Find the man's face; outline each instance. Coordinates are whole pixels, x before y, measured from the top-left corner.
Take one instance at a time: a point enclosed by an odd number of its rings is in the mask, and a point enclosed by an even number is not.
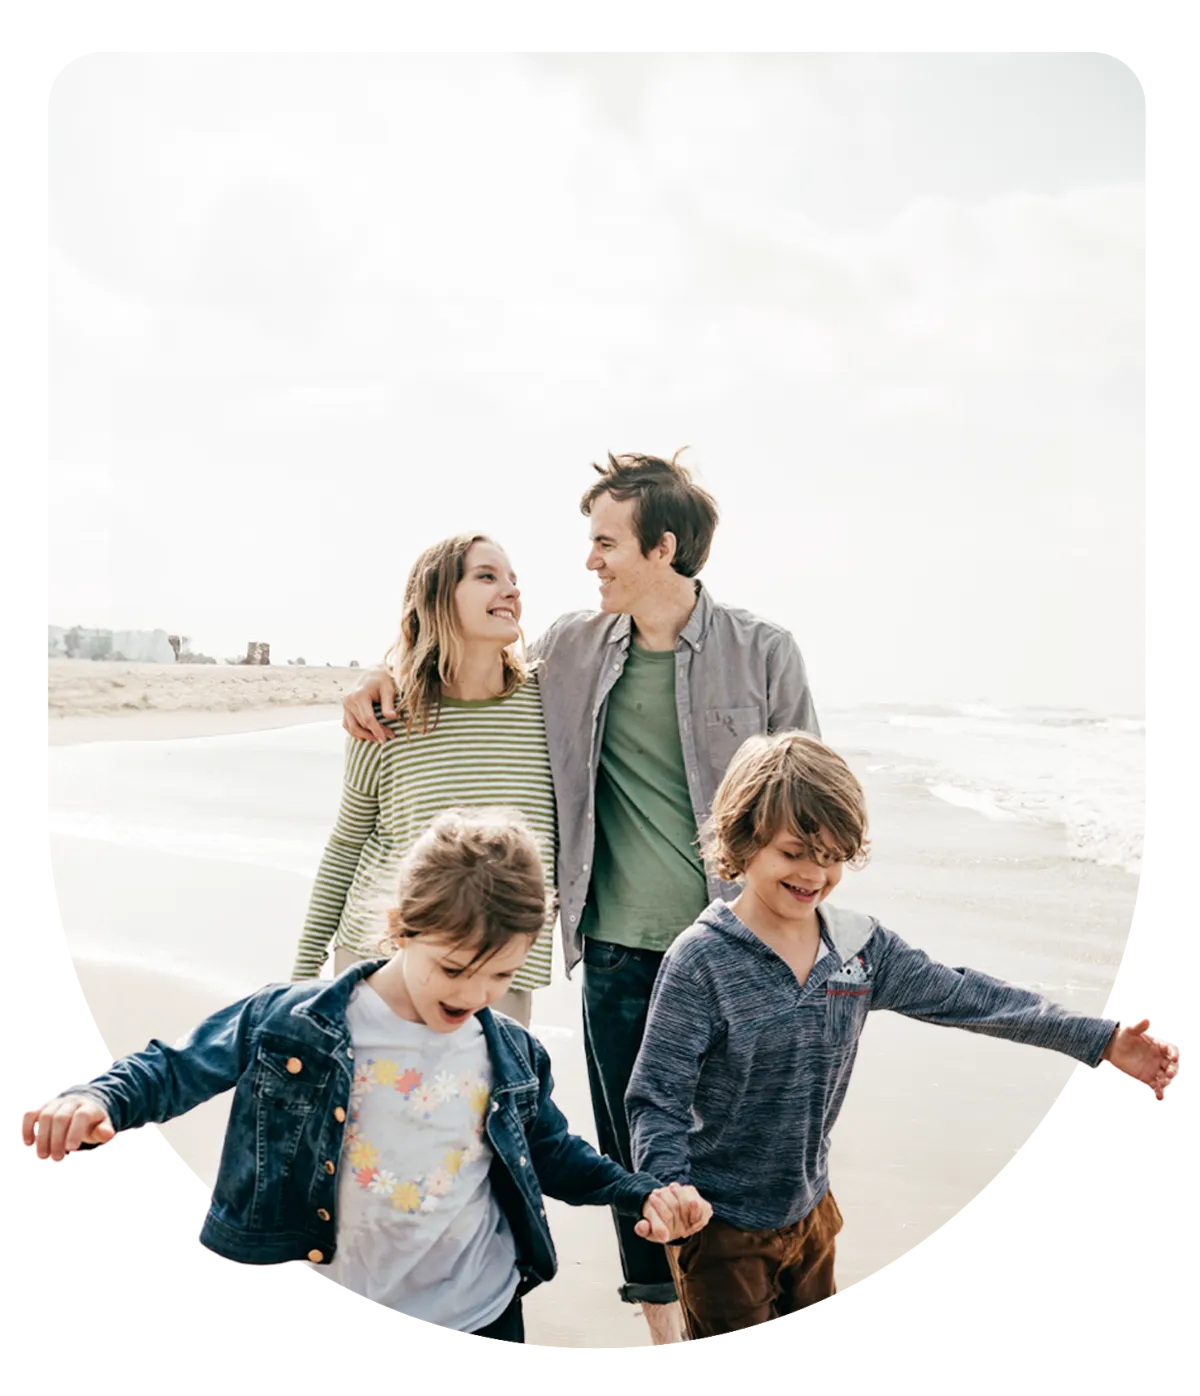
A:
[[[643,555],[633,524],[634,500],[619,501],[604,492],[593,503],[590,516],[592,544],[586,566],[596,574],[600,584],[600,607],[603,612],[615,614],[634,614],[670,569],[670,563]]]

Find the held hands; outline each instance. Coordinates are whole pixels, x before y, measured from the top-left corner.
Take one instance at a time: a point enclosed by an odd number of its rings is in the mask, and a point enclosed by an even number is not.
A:
[[[54,1098],[39,1109],[26,1113],[23,1119],[23,1139],[26,1146],[35,1144],[35,1131],[38,1158],[61,1161],[67,1153],[75,1151],[84,1143],[98,1145],[106,1143],[113,1138],[116,1132],[103,1106],[93,1097],[76,1094]]]
[[[656,1189],[645,1201],[641,1220],[636,1223],[635,1230],[640,1237],[663,1244],[689,1236],[705,1227],[712,1216],[712,1207],[693,1187],[672,1182],[669,1186]]]
[[[1148,1035],[1149,1019],[1144,1019],[1131,1027],[1120,1027],[1113,1033],[1102,1057],[1119,1069],[1152,1088],[1158,1100],[1163,1100],[1165,1089],[1178,1073],[1179,1053],[1177,1047]]]
[[[380,669],[370,674],[360,687],[343,697],[343,726],[350,736],[360,740],[386,741],[392,739],[393,733],[381,725],[374,715],[373,704],[379,702],[384,718],[395,719],[395,685],[391,675]]]

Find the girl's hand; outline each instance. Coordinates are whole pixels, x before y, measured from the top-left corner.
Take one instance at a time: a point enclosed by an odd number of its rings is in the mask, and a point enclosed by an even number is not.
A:
[[[646,1200],[643,1210],[643,1217],[635,1226],[636,1233],[642,1237],[662,1244],[687,1237],[702,1229],[712,1217],[712,1207],[692,1186],[673,1183],[666,1187],[656,1189]]]
[[[54,1098],[39,1109],[26,1113],[23,1119],[23,1140],[26,1145],[34,1145],[36,1132],[37,1156],[42,1159],[49,1158],[59,1161],[85,1143],[100,1145],[112,1139],[116,1132],[103,1105],[94,1097],[76,1094]]]
[[[1148,1034],[1149,1020],[1144,1019],[1136,1025],[1117,1029],[1110,1038],[1103,1057],[1119,1069],[1150,1086],[1159,1100],[1164,1099],[1164,1091],[1178,1073],[1179,1053],[1175,1046],[1152,1037]]]

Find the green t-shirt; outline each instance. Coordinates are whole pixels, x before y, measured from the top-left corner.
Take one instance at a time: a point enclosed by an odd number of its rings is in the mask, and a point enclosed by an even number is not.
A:
[[[665,950],[708,904],[709,899],[688,787],[675,704],[675,653],[646,651],[633,644],[624,669],[609,694],[596,788],[596,837],[592,877],[581,927],[582,933],[598,940],[638,948]]]

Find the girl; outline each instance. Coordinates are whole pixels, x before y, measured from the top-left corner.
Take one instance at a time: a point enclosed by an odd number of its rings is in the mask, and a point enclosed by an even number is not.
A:
[[[391,958],[355,963],[333,981],[269,986],[210,1017],[177,1048],[158,1041],[24,1117],[23,1138],[43,1159],[106,1143],[119,1131],[173,1118],[232,1086],[234,1094],[218,1177],[200,1241],[230,1259],[259,1265],[304,1258],[346,1287],[410,1316],[503,1341],[524,1342],[520,1297],[557,1270],[542,1193],[575,1204],[610,1205],[640,1218],[639,1235],[660,1242],[682,1238],[706,1223],[710,1210],[693,1188],[667,1188],[646,1174],[630,1174],[573,1134],[553,1101],[548,1054],[526,1030],[489,1010],[510,984],[544,925],[547,904],[539,847],[524,825],[501,811],[449,811],[416,841],[405,865],[398,906],[389,915],[389,933],[403,948]]]
[[[384,723],[391,739],[381,743],[347,738],[342,802],[338,819],[319,867],[293,969],[293,979],[316,978],[333,943],[335,973],[377,950],[377,906],[390,891],[399,861],[434,814],[451,806],[511,806],[520,810],[540,842],[547,882],[553,884],[556,846],[553,788],[539,690],[520,653],[521,599],[514,572],[501,547],[481,534],[460,534],[429,547],[418,559],[407,580],[399,636],[386,658],[397,689],[397,721]],[[529,1026],[532,989],[550,983],[553,914],[499,1007]]]

